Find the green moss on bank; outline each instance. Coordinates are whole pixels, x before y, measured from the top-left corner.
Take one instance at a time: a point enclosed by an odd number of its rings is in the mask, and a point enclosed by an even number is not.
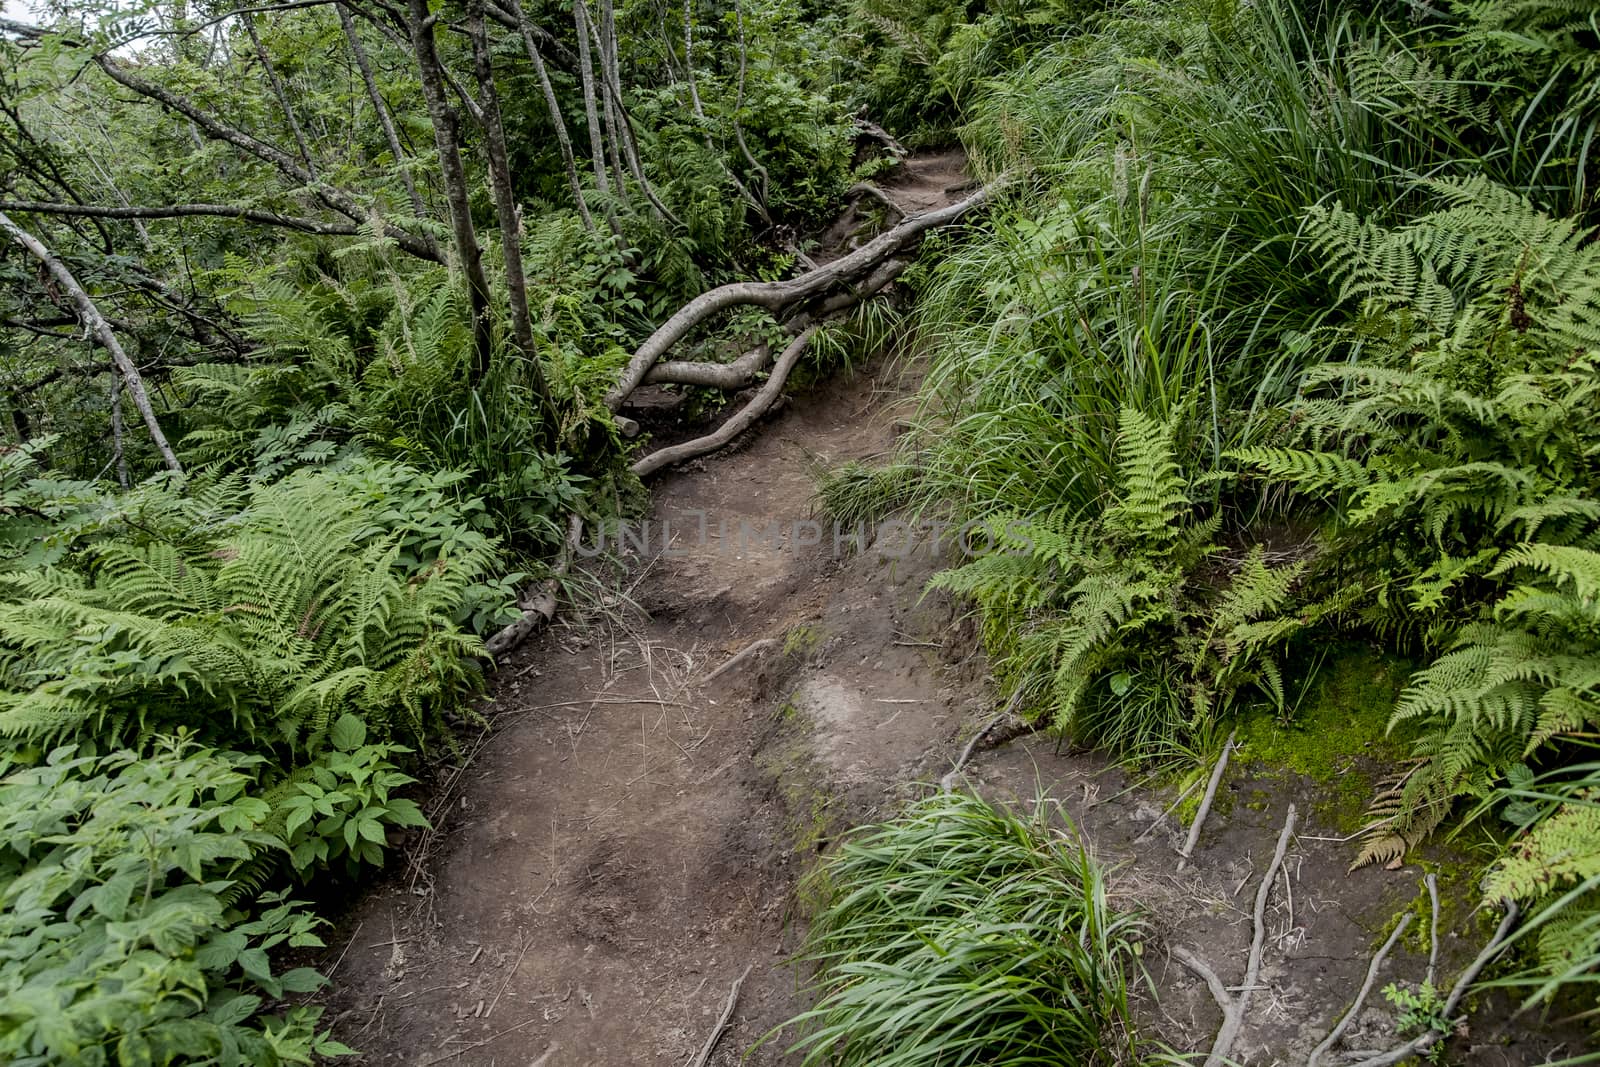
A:
[[[1315,670],[1298,704],[1285,719],[1264,708],[1248,714],[1239,725],[1239,763],[1262,775],[1295,774],[1318,785],[1314,806],[1318,815],[1343,831],[1358,829],[1376,778],[1406,755],[1407,745],[1386,733],[1391,713],[1413,667],[1409,661],[1359,645],[1334,648]]]

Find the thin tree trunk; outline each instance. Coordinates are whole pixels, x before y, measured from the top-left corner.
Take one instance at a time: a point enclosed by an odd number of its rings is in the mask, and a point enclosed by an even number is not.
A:
[[[609,194],[611,187],[605,164],[605,151],[596,97],[587,10],[582,0],[573,0],[573,10],[578,47],[580,79],[590,142],[590,155],[598,189],[603,194]]]
[[[760,184],[759,200],[761,213],[770,220],[767,205],[770,193],[770,177],[768,171],[755,157],[746,143],[742,128],[741,115],[745,94],[748,63],[748,51],[742,7],[742,0],[734,0],[739,46],[739,67],[736,98],[732,118],[736,141],[743,156],[759,176]]]
[[[756,197],[726,163],[723,152],[715,145],[711,131],[711,124],[704,110],[698,87],[694,64],[693,0],[685,0],[683,11],[683,31],[685,55],[686,75],[693,110],[700,123],[705,144],[708,151],[719,164],[747,204],[754,209],[763,221],[770,225],[772,221],[763,201]],[[743,69],[741,65],[740,93],[742,98]],[[737,133],[737,113],[735,123]]]
[[[619,73],[615,61],[615,41],[599,35],[591,20],[591,32],[596,32],[595,44],[603,57],[601,72],[608,120],[615,120],[613,135],[620,141],[623,158],[650,205],[655,217],[682,229],[682,223],[664,203],[642,169],[637,139],[630,117],[623,102]],[[611,11],[610,0],[603,0],[602,26],[606,24],[605,18]],[[608,54],[612,60],[608,63],[603,60]],[[613,156],[613,167],[617,166],[617,159]],[[614,17],[610,23],[614,28]]]
[[[570,187],[574,196],[576,206],[587,230],[592,234],[597,230],[585,199],[583,187],[579,177],[571,140],[545,63],[529,24],[517,0],[507,0],[510,12],[515,18],[529,58],[534,66],[556,136]]]
[[[347,42],[363,79],[370,100],[379,120],[396,166],[399,170],[415,215],[420,218],[426,217],[426,207],[406,163],[406,156],[392,117],[377,85],[368,56],[357,31],[353,17],[343,2],[335,4]]]
[[[113,439],[113,463],[120,487],[127,490],[130,485],[130,476],[124,448],[124,429],[121,399],[122,389],[122,377],[118,374],[114,374],[111,388],[110,403],[111,423]]]
[[[493,331],[490,292],[482,263],[482,253],[471,217],[469,189],[459,146],[457,117],[446,98],[446,77],[437,52],[434,28],[438,16],[429,11],[429,0],[408,0],[409,25],[422,88],[440,158],[440,172],[449,208],[457,256],[466,280],[473,328],[475,357],[472,376],[474,383],[490,371],[493,354]]]
[[[521,219],[514,195],[501,111],[493,73],[492,58],[483,18],[483,0],[469,0],[467,25],[472,47],[475,75],[478,85],[493,197],[499,225],[514,339],[526,360],[527,370],[540,407],[546,444],[554,440],[558,416],[544,376],[533,333],[527,297],[527,283],[521,252]]]
[[[306,169],[316,178],[317,172],[316,167],[286,88],[275,69],[256,29],[253,15],[246,15],[243,20],[254,49],[287,121]]]
[[[93,333],[109,354],[168,469],[182,476],[183,469],[162,431],[144,386],[142,377],[93,301],[69,270],[39,239],[16,224],[4,213],[0,211],[0,227],[33,255],[72,299],[86,328]]]

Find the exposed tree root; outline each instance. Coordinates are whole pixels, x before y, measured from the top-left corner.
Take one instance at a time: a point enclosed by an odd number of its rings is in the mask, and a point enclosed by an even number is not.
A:
[[[716,1045],[728,1026],[737,1005],[739,994],[743,984],[753,969],[753,964],[747,966],[732,985],[722,1013],[704,1045],[689,1067],[705,1067]]]
[[[1195,818],[1180,854],[1177,871],[1182,873],[1197,844],[1203,824],[1208,815],[1214,801],[1216,793],[1227,767],[1230,755],[1235,743],[1236,730],[1229,735],[1212,773]]]
[[[524,611],[520,617],[490,637],[485,643],[485,653],[496,661],[517,647],[539,628],[552,620],[557,610],[560,580],[568,571],[582,533],[582,519],[576,514],[569,516],[567,536],[550,577],[525,593],[519,602]]]
[[[808,327],[788,345],[774,366],[771,376],[752,400],[742,409],[714,432],[699,438],[653,452],[633,464],[632,473],[642,478],[662,468],[724,447],[752,425],[770,408],[780,395],[789,375],[815,334],[816,327]]]
[[[1401,917],[1394,930],[1372,959],[1362,985],[1350,1007],[1324,1039],[1311,1053],[1307,1062],[1307,1067],[1317,1067],[1321,1059],[1342,1036],[1361,1009],[1375,984],[1380,967],[1409,925],[1411,914],[1407,911]]]
[[[985,203],[994,195],[998,182],[982,188],[964,200],[940,209],[910,216],[866,245],[824,266],[791,279],[771,282],[739,282],[715,288],[693,299],[660,326],[638,349],[604,401],[614,412],[669,350],[698,324],[720,311],[740,305],[760,306],[780,315],[864,277],[870,282],[872,275],[930,230],[956,222]],[[847,295],[843,307],[858,301],[860,295]]]
[[[1461,1000],[1484,969],[1506,949],[1511,930],[1520,914],[1520,907],[1514,902],[1509,904],[1508,910],[1491,940],[1469,966],[1462,972],[1441,1009],[1439,1017],[1449,1022],[1450,1031],[1431,1029],[1408,1042],[1392,1050],[1357,1061],[1349,1067],[1390,1067],[1412,1057],[1424,1054],[1453,1031],[1460,1021],[1455,1016]]]
[[[959,754],[952,768],[941,779],[941,791],[947,793],[953,790],[955,782],[979,744],[1003,721],[1014,712],[1021,702],[1023,690],[1019,688],[1004,708],[984,724],[968,741]]]
[[[858,115],[854,121],[858,137],[879,143],[897,162],[903,160],[910,155],[909,151],[880,125]]]
[[[1205,1067],[1223,1067],[1244,1023],[1246,1009],[1259,977],[1266,934],[1266,906],[1296,824],[1296,808],[1291,804],[1288,808],[1286,818],[1271,862],[1258,887],[1253,914],[1253,935],[1244,978],[1236,996],[1230,996],[1226,987],[1214,970],[1189,949],[1176,945],[1170,947],[1171,955],[1204,980],[1223,1015],[1223,1020],[1205,1061]]]
[[[763,343],[729,363],[723,364],[688,361],[663,361],[652,367],[643,378],[643,384],[679,384],[717,388],[733,391],[747,387],[772,359],[770,347]]]
[[[896,220],[905,218],[905,211],[896,203],[879,187],[869,182],[861,182],[852,186],[845,194],[845,199],[849,201],[859,198],[866,198],[874,201],[891,213]]]
[[[764,638],[752,642],[729,659],[706,675],[700,684],[707,685],[743,662],[756,656],[770,649],[776,648],[778,644],[777,640],[773,638]]]

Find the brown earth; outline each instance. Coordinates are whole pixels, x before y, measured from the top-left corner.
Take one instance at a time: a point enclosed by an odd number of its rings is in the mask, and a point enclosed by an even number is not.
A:
[[[482,709],[493,728],[435,784],[431,808],[437,830],[413,848],[414,864],[354,902],[323,964],[336,981],[330,1004],[338,1035],[374,1064],[572,1067],[690,1063],[713,1030],[734,979],[750,967],[732,1023],[709,1063],[785,1063],[782,1038],[750,1051],[763,1035],[806,1006],[795,969],[786,963],[804,929],[803,874],[842,828],[890,815],[944,773],[975,723],[989,718],[996,703],[968,620],[923,584],[939,563],[930,545],[890,538],[863,553],[836,552],[832,536],[810,526],[815,471],[888,450],[908,383],[882,362],[804,395],[734,448],[657,480],[647,544],[626,550],[627,576],[586,611],[569,614],[498,671]],[[1287,805],[1304,786],[1231,774],[1224,791],[1242,798],[1267,790],[1267,804],[1219,803],[1190,869],[1173,869],[1184,828],[1164,813],[1174,797],[1140,790],[1106,762],[1027,737],[975,756],[966,777],[987,794],[1032,804],[1040,795],[1058,800],[1114,874],[1118,898],[1147,911],[1160,935],[1198,950],[1230,985],[1241,980],[1256,880],[1268,861]],[[1234,1056],[1252,1064],[1298,1064],[1349,1002],[1389,921],[1419,893],[1418,870],[1345,872],[1351,849],[1311,816],[1291,844],[1282,891],[1273,894],[1263,978]],[[1180,1049],[1208,1049],[1219,1016],[1204,987],[1157,949],[1146,958],[1160,996],[1140,1006],[1151,1032]],[[947,202],[964,179],[958,155],[916,160],[889,192],[914,209]],[[1468,1062],[1499,1065],[1539,1062],[1514,1033],[1484,1033],[1456,1042]],[[1345,1046],[1378,1050],[1396,1043],[1389,1009],[1375,993]],[[1440,969],[1450,977],[1485,936],[1475,928],[1448,936]],[[1394,955],[1381,980],[1420,979],[1426,958],[1408,947]],[[708,683],[711,672],[757,641],[771,642]]]

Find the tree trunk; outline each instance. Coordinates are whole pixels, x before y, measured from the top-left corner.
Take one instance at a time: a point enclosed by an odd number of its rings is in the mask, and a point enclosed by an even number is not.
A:
[[[473,328],[475,356],[472,378],[474,383],[488,373],[493,359],[493,330],[490,293],[482,262],[482,253],[471,217],[469,189],[459,146],[458,120],[446,97],[446,77],[437,52],[434,27],[438,17],[429,11],[429,0],[408,0],[409,26],[422,88],[440,158],[440,171],[449,208],[457,257],[466,280]]]
[[[609,194],[611,188],[605,162],[605,151],[594,81],[595,74],[591,53],[587,11],[583,0],[574,0],[573,9],[578,48],[580,78],[590,143],[590,155],[598,189],[603,194]]]
[[[370,100],[379,120],[396,166],[399,170],[415,215],[420,218],[426,217],[426,207],[416,187],[415,182],[406,164],[406,157],[393,119],[377,85],[368,56],[358,34],[353,17],[343,2],[335,4],[347,42],[363,79]]]
[[[288,93],[277,73],[255,27],[253,15],[246,15],[243,20],[257,57],[260,62],[287,121],[301,158],[308,172],[315,178],[317,171],[305,137],[298,121]]]
[[[109,354],[168,469],[182,476],[183,469],[162,431],[137,368],[126,353],[110,327],[87,292],[61,261],[55,257],[43,243],[0,211],[0,226],[40,262],[73,301],[86,328],[93,333]]]
[[[558,418],[535,344],[527,298],[527,283],[521,252],[521,221],[514,195],[501,111],[494,79],[491,52],[484,25],[483,0],[469,0],[467,25],[471,42],[490,171],[492,191],[499,225],[514,338],[525,359],[527,370],[539,404],[546,444],[554,442]]]

